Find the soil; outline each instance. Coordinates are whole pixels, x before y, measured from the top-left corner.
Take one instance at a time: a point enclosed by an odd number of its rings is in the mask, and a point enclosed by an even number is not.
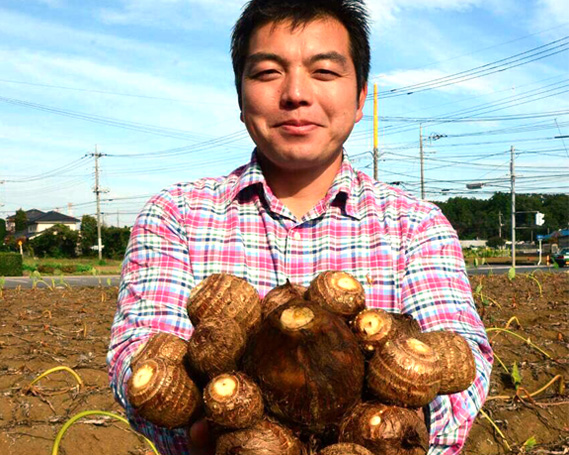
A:
[[[56,435],[70,418],[82,411],[101,410],[123,415],[120,406],[116,404],[108,386],[105,359],[117,293],[117,288],[63,288],[50,289],[17,289],[0,291],[0,310],[2,314],[0,325],[0,455],[50,454]],[[489,399],[484,407],[484,411],[504,435],[506,441],[483,415],[478,416],[463,453],[470,455],[508,453],[507,444],[513,453],[569,454],[569,394],[565,388],[569,379],[569,282],[567,273],[545,273],[530,275],[518,275],[510,281],[506,275],[472,276],[471,281],[477,307],[487,327],[508,328],[523,340],[505,332],[489,331],[494,351],[505,366],[496,361],[492,375]],[[89,415],[79,420],[66,431],[62,440],[59,453],[68,455],[96,453],[100,455],[151,454],[145,441],[121,422],[105,416]],[[51,373],[30,387],[30,383],[43,372],[58,366],[69,366],[82,378],[84,385],[80,390],[72,375],[67,370]],[[540,393],[529,396],[559,375],[554,382]],[[522,379],[511,374],[515,362]],[[517,377],[517,390],[512,375]]]

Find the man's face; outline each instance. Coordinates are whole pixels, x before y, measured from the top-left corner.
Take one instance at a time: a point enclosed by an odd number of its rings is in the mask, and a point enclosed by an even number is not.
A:
[[[267,24],[255,30],[251,37],[242,82],[242,118],[260,153],[278,169],[289,170],[305,170],[321,168],[341,160],[342,146],[356,123],[362,118],[362,110],[367,91],[366,87],[358,95],[356,72],[350,53],[350,42],[348,32],[340,22],[332,18],[314,20],[292,30],[289,22]]]

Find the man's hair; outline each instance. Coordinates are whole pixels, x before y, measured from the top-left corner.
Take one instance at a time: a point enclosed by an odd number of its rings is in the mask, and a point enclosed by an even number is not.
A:
[[[370,69],[370,53],[368,15],[363,0],[249,0],[233,29],[231,44],[231,54],[237,92],[241,107],[241,84],[251,36],[256,29],[268,23],[277,23],[289,20],[293,29],[306,24],[314,20],[324,18],[335,18],[347,29],[350,40],[350,52],[356,71],[358,95],[367,83]]]

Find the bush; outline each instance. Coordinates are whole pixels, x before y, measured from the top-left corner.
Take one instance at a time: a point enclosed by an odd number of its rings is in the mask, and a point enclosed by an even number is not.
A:
[[[0,276],[21,276],[23,271],[23,263],[22,256],[17,253],[0,253]]]
[[[55,270],[56,269],[54,265],[48,264],[41,264],[37,266],[37,271],[42,274],[53,274]]]
[[[44,231],[38,236],[29,241],[30,245],[35,253],[40,257],[64,258],[69,257],[76,257],[76,251],[79,235],[79,233],[64,225],[58,224]]]
[[[506,242],[505,239],[497,236],[488,239],[487,244],[488,248],[500,248],[504,246]]]

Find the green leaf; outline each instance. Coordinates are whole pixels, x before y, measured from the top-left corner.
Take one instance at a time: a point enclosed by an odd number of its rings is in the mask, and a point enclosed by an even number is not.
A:
[[[510,373],[512,381],[516,389],[521,385],[522,380],[520,372],[516,361],[514,361],[511,373]]]
[[[534,448],[537,444],[537,440],[536,440],[535,436],[532,436],[526,440],[523,444],[523,447],[530,450]]]
[[[508,278],[510,281],[514,279],[516,275],[516,272],[515,267],[511,267],[508,272]]]
[[[474,258],[474,265],[477,269],[478,267],[478,258]]]
[[[475,290],[475,294],[480,294],[483,288],[483,286],[481,282],[480,285],[479,283]]]

